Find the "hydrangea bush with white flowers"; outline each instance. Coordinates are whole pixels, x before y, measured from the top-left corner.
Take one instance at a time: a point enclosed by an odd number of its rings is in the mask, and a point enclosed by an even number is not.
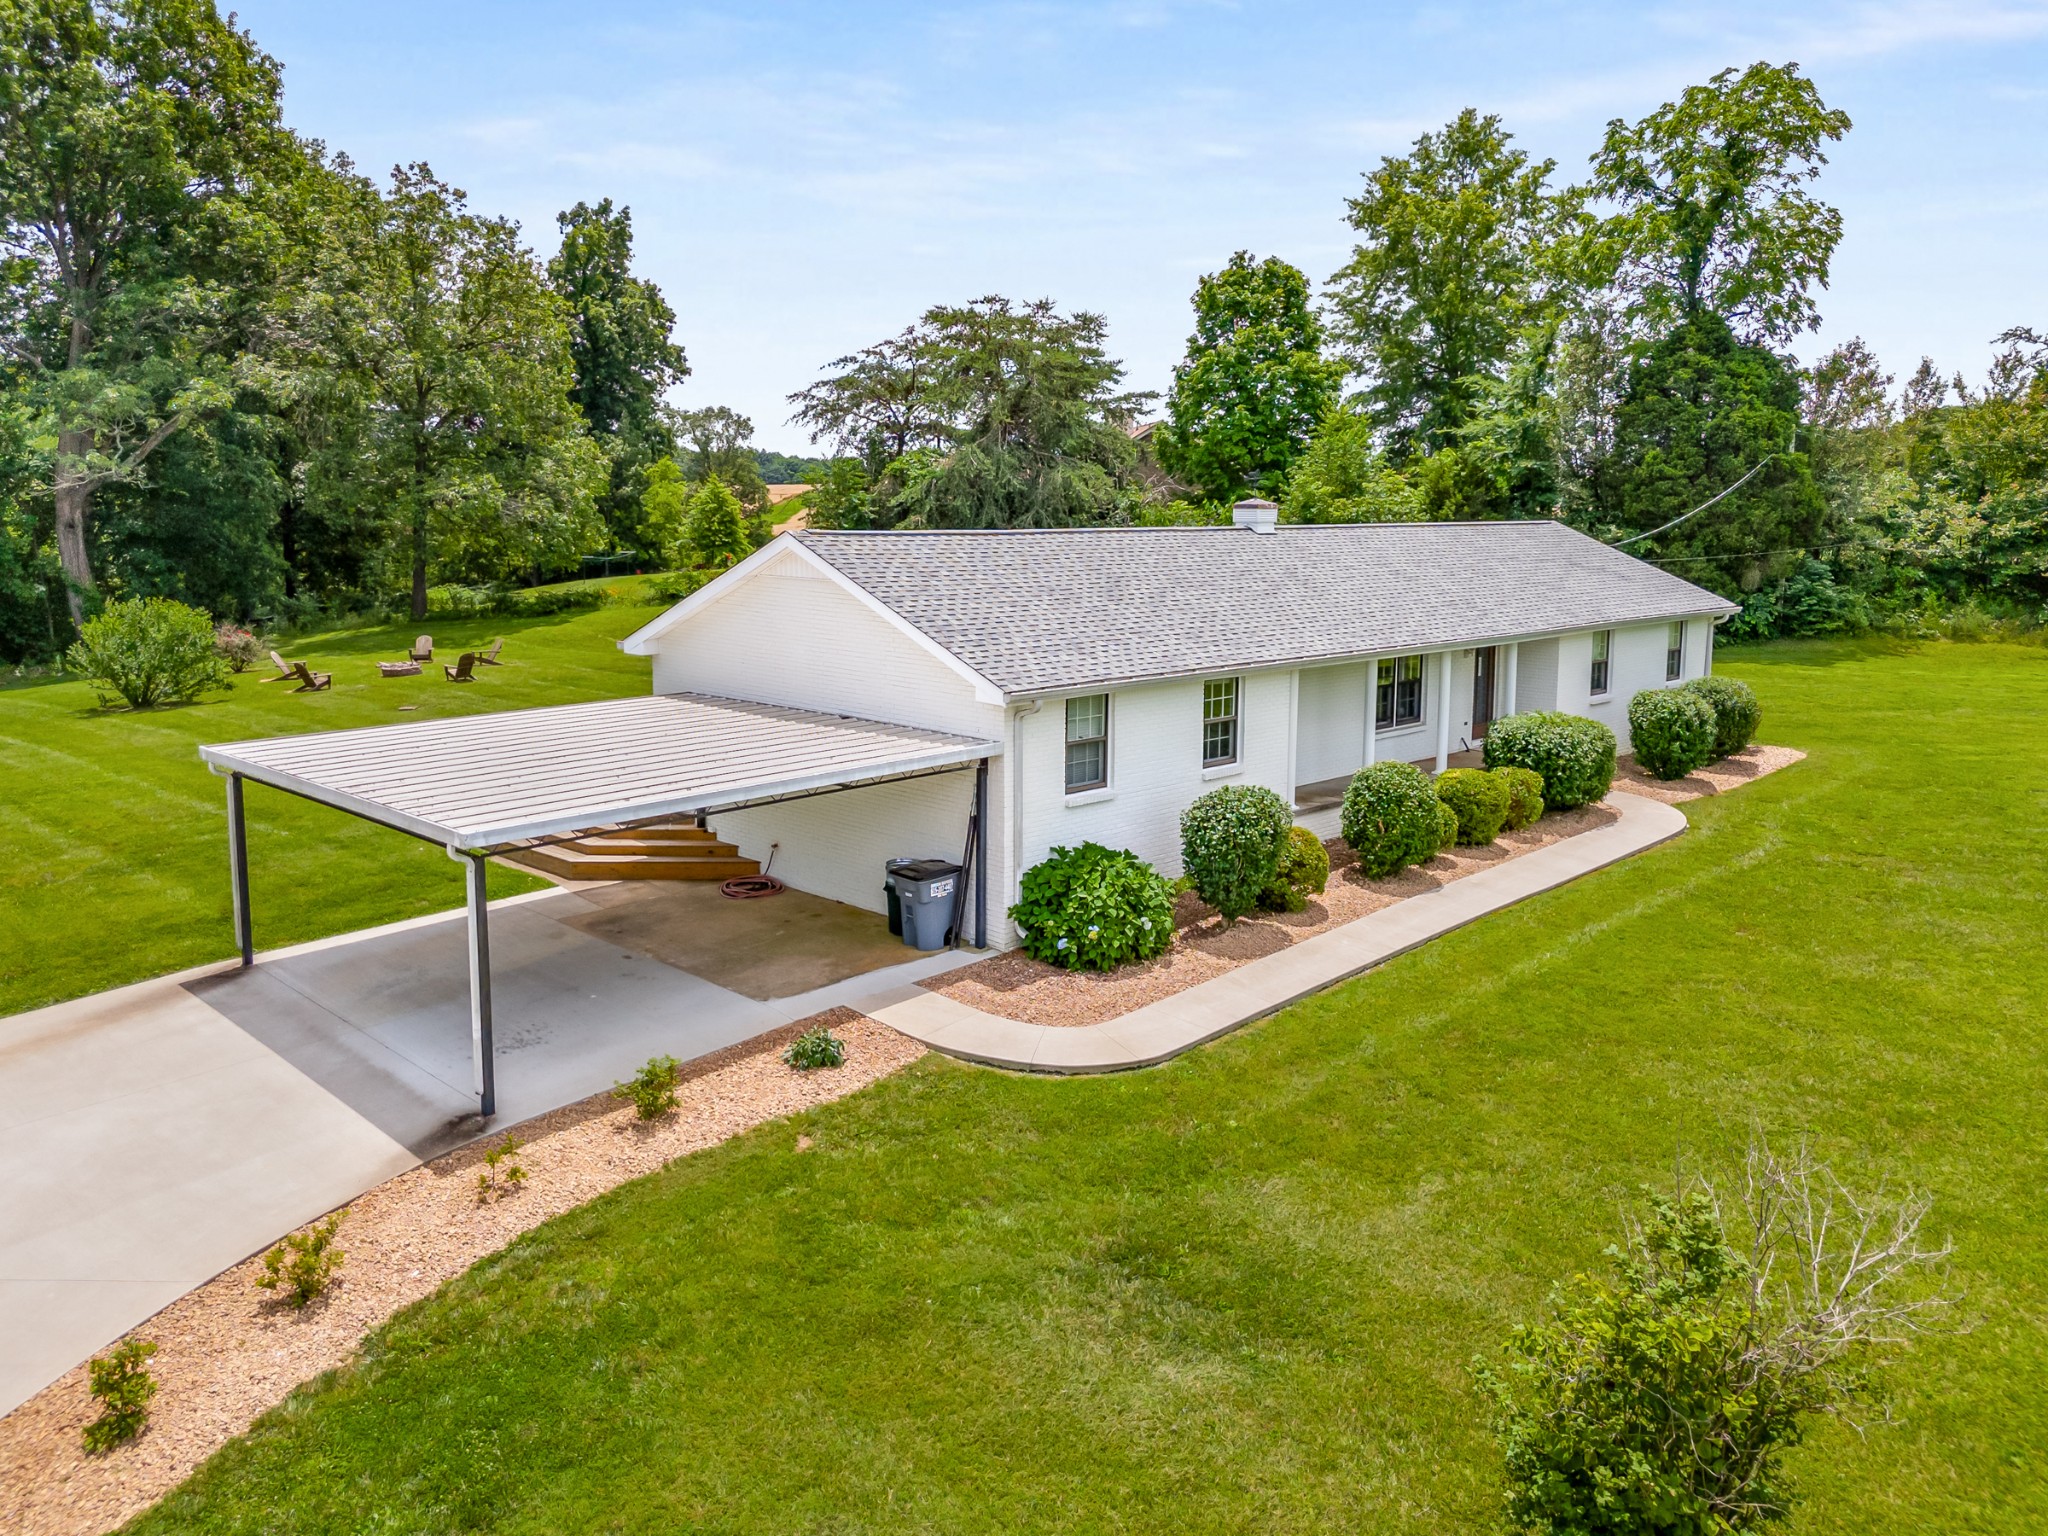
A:
[[[1069,969],[1109,970],[1128,962],[1153,958],[1165,951],[1173,936],[1173,886],[1148,864],[1128,852],[1090,842],[1075,848],[1057,848],[1024,875],[1019,902],[1009,910],[1026,952],[1039,960]]]

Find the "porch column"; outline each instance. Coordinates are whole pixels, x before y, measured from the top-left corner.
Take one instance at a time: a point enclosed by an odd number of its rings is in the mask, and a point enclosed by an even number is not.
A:
[[[1365,708],[1365,722],[1363,764],[1369,767],[1377,761],[1377,704],[1379,657],[1367,657],[1366,662],[1367,674]]]
[[[487,1119],[495,1114],[494,1058],[487,906],[487,863],[484,853],[450,849],[450,856],[466,861],[470,1000],[474,1085],[479,1101],[479,1114]]]
[[[1512,642],[1506,648],[1506,658],[1503,714],[1512,716],[1516,711],[1519,642]]]
[[[1435,770],[1439,775],[1447,769],[1449,752],[1452,690],[1453,651],[1447,650],[1440,653],[1438,702],[1439,707],[1438,737],[1435,764]]]
[[[227,775],[227,809],[233,924],[241,966],[247,967],[253,964],[253,935],[247,863],[243,779],[239,773]]]

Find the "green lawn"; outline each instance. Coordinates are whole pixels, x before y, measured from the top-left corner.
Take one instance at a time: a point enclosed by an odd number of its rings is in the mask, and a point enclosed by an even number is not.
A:
[[[1805,746],[1809,761],[1730,797],[1690,806],[1691,833],[1642,857],[1453,934],[1368,976],[1157,1070],[1071,1081],[1020,1078],[933,1059],[853,1099],[687,1159],[541,1228],[383,1329],[360,1364],[294,1396],[137,1526],[148,1532],[1243,1532],[1487,1530],[1497,1508],[1496,1463],[1465,1369],[1561,1277],[1596,1261],[1626,1203],[1683,1157],[1724,1162],[1756,1125],[1782,1144],[1804,1134],[1853,1183],[1903,1179],[1932,1191],[1936,1233],[1953,1233],[1972,1330],[1916,1346],[1891,1373],[1893,1423],[1857,1434],[1825,1425],[1796,1456],[1804,1532],[2037,1531],[2048,1527],[2048,1063],[2043,1059],[2048,650],[1813,644],[1733,657],[1767,700],[1766,739]]]
[[[658,610],[647,607],[616,607],[546,619],[438,620],[310,634],[281,647],[288,657],[334,673],[332,689],[303,695],[243,673],[230,694],[185,707],[139,712],[102,712],[86,683],[41,681],[0,688],[0,934],[0,1015],[232,955],[223,788],[198,759],[197,744],[640,693],[648,687],[649,662],[620,654],[613,643]],[[254,784],[247,789],[255,931],[259,947],[274,947],[460,905],[463,872],[440,848]],[[473,685],[450,685],[435,665],[419,678],[379,679],[371,662],[400,657],[420,630],[431,630],[445,659],[504,635],[503,666],[482,669]],[[493,867],[494,896],[537,887],[540,880]]]

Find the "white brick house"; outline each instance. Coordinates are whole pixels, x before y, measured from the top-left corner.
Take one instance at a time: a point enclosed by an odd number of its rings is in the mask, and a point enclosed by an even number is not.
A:
[[[1053,847],[1091,840],[1132,850],[1169,873],[1178,873],[1178,818],[1192,799],[1222,781],[1265,785],[1308,812],[1367,761],[1395,757],[1437,768],[1481,741],[1491,719],[1522,710],[1557,709],[1604,721],[1626,747],[1629,698],[1710,670],[1713,628],[1735,604],[1551,521],[1279,526],[1255,506],[1231,528],[785,534],[625,640],[622,649],[654,658],[653,690],[787,705],[1002,742],[991,776],[986,870],[992,943],[1015,941],[1006,917],[1020,875]],[[960,857],[972,791],[971,775],[955,772],[724,813],[715,830],[757,860],[778,844],[774,870],[792,886],[873,910],[882,906],[882,863],[893,855]]]

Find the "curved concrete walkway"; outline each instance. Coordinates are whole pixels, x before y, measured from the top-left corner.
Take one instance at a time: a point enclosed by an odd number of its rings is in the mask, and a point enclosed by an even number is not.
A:
[[[869,1015],[950,1055],[999,1067],[1062,1074],[1110,1071],[1156,1064],[1397,956],[1457,927],[1666,841],[1686,829],[1687,821],[1675,806],[1616,791],[1603,802],[1620,815],[1620,821],[1545,847],[1360,918],[1105,1023],[1079,1027],[1035,1025],[1000,1017],[918,987],[900,987],[862,1007]]]

